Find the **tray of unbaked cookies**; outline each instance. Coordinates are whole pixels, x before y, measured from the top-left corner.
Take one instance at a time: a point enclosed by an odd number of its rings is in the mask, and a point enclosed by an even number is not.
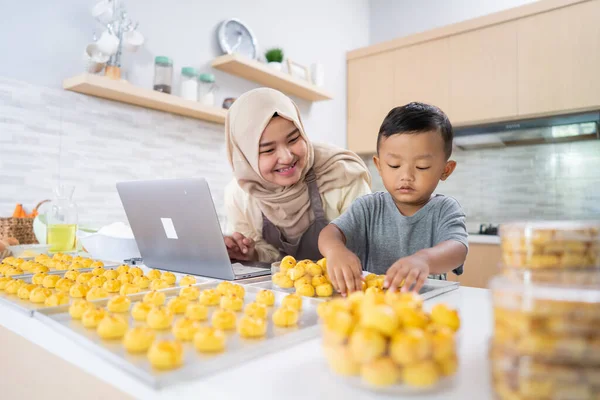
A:
[[[264,355],[281,350],[319,335],[317,309],[320,302],[315,299],[244,285],[215,281],[181,288],[172,288],[120,297],[89,302],[84,301],[36,311],[33,316],[93,352],[127,373],[153,387],[158,388],[207,375]]]
[[[18,310],[31,316],[35,310],[62,305],[68,305],[78,299],[96,300],[121,295],[140,293],[174,287],[178,288],[193,284],[214,281],[209,278],[186,276],[182,274],[145,268],[133,267],[124,264],[117,267],[108,267],[98,266],[92,269],[81,269],[62,271],[39,272],[32,275],[0,277],[0,301]]]

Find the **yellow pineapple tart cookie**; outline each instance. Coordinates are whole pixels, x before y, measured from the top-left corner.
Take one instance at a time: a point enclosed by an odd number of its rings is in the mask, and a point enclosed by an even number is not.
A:
[[[84,311],[81,317],[82,323],[84,327],[89,328],[96,328],[100,322],[106,315],[106,311],[102,308],[92,306],[92,307]]]
[[[5,269],[4,275],[8,277],[17,276],[15,275],[20,275],[24,274],[24,271],[19,267],[11,267],[6,270]],[[38,270],[33,272],[41,273],[39,272],[48,272],[46,271],[42,271]]]
[[[159,279],[160,279],[161,275],[161,273],[159,270],[153,269],[146,274],[146,275],[150,280]]]
[[[300,311],[302,310],[302,297],[297,294],[290,294],[286,296],[285,296],[282,302],[282,307],[289,307],[297,310]]]
[[[30,291],[30,293],[29,300],[34,303],[44,303],[48,297],[52,296],[52,292],[49,288],[38,287]]]
[[[200,295],[200,290],[198,287],[192,286],[181,287],[179,294],[180,297],[183,297],[191,301],[193,301],[198,300],[198,299]]]
[[[70,287],[69,291],[69,295],[74,298],[83,298],[86,296],[89,289],[87,285],[85,284],[75,283]]]
[[[352,355],[355,360],[360,363],[367,363],[381,356],[386,352],[387,344],[385,337],[379,332],[372,329],[365,328],[354,331],[351,335],[349,341],[349,347]]]
[[[25,300],[29,300],[30,293],[35,289],[39,287],[40,287],[40,285],[32,284],[25,284],[20,287],[17,292],[17,296],[21,299]]]
[[[59,275],[48,275],[46,276],[45,276],[42,282],[42,286],[46,288],[55,288],[56,284],[61,278]]]
[[[125,296],[120,295],[112,298],[108,301],[107,305],[107,309],[111,312],[117,313],[128,312],[131,304],[131,300]]]
[[[191,341],[201,325],[197,321],[190,319],[186,318],[182,318],[175,322],[172,328],[172,332],[177,340],[186,341]]]
[[[123,316],[115,314],[107,314],[99,323],[96,330],[99,336],[103,339],[111,340],[112,339],[118,339],[122,338],[128,329],[128,325],[127,321]]]
[[[219,305],[221,295],[214,289],[206,289],[206,290],[200,292],[199,302],[202,304],[209,306],[214,306]]]
[[[80,272],[76,270],[70,270],[65,273],[64,277],[71,280],[75,282]]]
[[[286,256],[281,260],[280,265],[280,269],[284,272],[296,266],[297,262],[294,257],[290,256]]]
[[[185,317],[194,320],[199,321],[203,321],[208,319],[208,310],[207,306],[199,303],[191,303],[187,305],[185,313]]]
[[[80,284],[86,284],[95,276],[90,272],[83,272],[77,276],[76,282]]]
[[[266,306],[270,306],[274,305],[275,301],[275,296],[273,292],[269,290],[263,289],[257,293],[256,298],[256,303],[262,304]]]
[[[104,267],[104,263],[103,262],[98,260],[99,261],[93,261],[92,259],[92,263],[88,265],[88,268]],[[85,261],[84,259],[83,261]]]
[[[150,311],[147,316],[146,322],[148,326],[154,329],[160,330],[164,329],[168,329],[171,325],[173,321],[174,317],[173,313],[166,307],[162,306],[154,306]]]
[[[117,281],[118,279],[121,283],[122,284],[128,283],[132,283],[134,278],[134,276],[126,272],[127,273],[122,273],[118,276]]]
[[[43,265],[38,264],[32,267],[30,272],[35,273],[40,273],[44,272],[45,273],[49,272],[49,268],[48,267]],[[23,271],[19,268],[16,269],[21,270],[21,274],[22,272]]]
[[[116,279],[106,279],[108,280],[104,283],[103,288],[107,290],[110,293],[116,293],[120,292],[121,282]]]
[[[179,285],[183,287],[196,284],[197,282],[197,281],[196,277],[189,275],[185,275],[187,276],[182,277],[180,281]]]
[[[267,317],[267,311],[268,313],[267,307],[263,304],[257,302],[253,302],[246,305],[244,309],[244,314],[247,316],[254,318],[266,319]]]
[[[439,370],[434,362],[429,360],[414,364],[409,364],[402,369],[402,379],[406,384],[417,387],[426,387],[435,384],[440,378]]]
[[[208,327],[202,326],[198,330],[194,336],[194,346],[198,352],[206,352],[210,353],[223,351],[225,349],[226,341],[226,337],[222,330],[216,329],[212,327]]]
[[[175,340],[174,341],[164,340],[158,340],[153,343],[148,351],[147,356],[152,366],[157,369],[166,370],[178,368],[183,362],[183,348],[180,342]]]
[[[14,279],[7,283],[7,284],[5,288],[5,292],[9,294],[16,294],[20,288],[22,286],[26,284],[23,280],[19,279]]]
[[[140,288],[132,283],[124,283],[121,285],[120,292],[119,290],[120,295],[128,295],[138,293],[140,290]]]
[[[71,262],[69,265],[68,269],[81,269],[86,268],[84,264],[83,263],[75,262]]]
[[[117,273],[120,275],[126,273],[128,273],[130,269],[129,265],[125,264],[120,264],[116,269]]]
[[[218,329],[225,330],[231,330],[235,329],[236,325],[236,315],[233,311],[225,309],[218,309],[220,310],[215,310],[212,316],[211,321],[213,326]]]
[[[272,282],[276,284],[276,285],[280,285],[280,282],[283,277],[287,277],[286,273],[284,272],[278,272],[271,275],[273,276],[271,278]]]
[[[189,303],[188,299],[184,297],[178,296],[179,297],[174,297],[170,299],[167,305],[170,311],[174,314],[181,314],[185,313],[186,308]]]
[[[161,292],[152,291],[147,293],[146,293],[143,298],[143,302],[158,306],[162,305],[166,302],[166,297],[165,293]]]
[[[315,295],[315,288],[310,283],[306,283],[296,288],[296,292],[299,296],[314,297]]]
[[[147,316],[150,311],[154,306],[151,304],[143,302],[136,302],[133,306],[131,310],[131,315],[135,320],[140,321],[146,321],[147,317]]]
[[[329,283],[325,283],[320,285],[316,286],[315,291],[317,296],[320,297],[329,297],[333,295],[333,286]]]
[[[371,361],[362,365],[360,372],[362,380],[368,384],[377,387],[382,386],[386,386],[394,384],[399,380],[401,371],[399,367],[397,367],[391,359],[386,357],[382,357]]]
[[[397,330],[400,325],[400,320],[393,308],[386,304],[376,304],[378,305],[367,306],[362,311],[360,321],[361,326],[374,329],[386,336],[391,336]]]
[[[95,287],[96,288],[101,288],[107,280],[107,278],[103,276],[94,276],[93,278],[88,281],[88,286],[91,288]]]
[[[159,290],[168,288],[170,286],[168,282],[162,279],[155,279],[151,281],[149,287],[152,290]]]
[[[289,327],[294,326],[297,324],[299,316],[297,310],[293,308],[287,307],[281,307],[274,312],[272,318],[273,322],[276,326],[283,327]]]
[[[138,277],[143,276],[143,271],[141,268],[137,267],[131,267],[128,272],[128,273],[134,277]]]
[[[156,335],[154,330],[150,328],[141,326],[137,326],[128,330],[125,334],[123,340],[123,345],[126,350],[131,353],[139,353],[146,352],[154,341]]]
[[[77,300],[76,300],[71,304],[69,308],[69,312],[70,316],[74,319],[81,319],[84,312],[91,308],[95,308],[93,304],[83,299],[79,299]]]
[[[348,347],[343,345],[337,345],[335,346],[324,346],[323,349],[325,357],[331,369],[339,375],[346,376],[355,376],[360,374],[360,364],[354,360]]]
[[[45,306],[52,307],[68,304],[70,300],[69,296],[65,293],[58,292],[53,294],[46,299],[44,303]]]
[[[301,265],[296,265],[296,266],[292,268],[287,271],[287,275],[292,281],[296,281],[298,279],[302,278],[306,273],[305,267]]]
[[[324,275],[319,275],[321,276],[316,276],[312,277],[311,282],[311,283],[315,288],[321,285],[329,283],[327,279]]]
[[[97,266],[99,267],[96,267],[91,271],[92,273],[95,277],[102,276],[104,274],[106,270],[101,266]]]
[[[288,276],[283,276],[278,280],[277,285],[280,287],[286,289],[295,287],[294,286],[294,281]]]
[[[306,275],[301,278],[295,281],[294,282],[294,287],[297,291],[298,289],[298,288],[306,284],[312,285],[312,277],[308,275]]]
[[[306,268],[306,273],[312,277],[320,276],[323,274],[323,270],[318,264],[314,263],[309,263]]]
[[[166,271],[161,274],[161,279],[165,281],[169,285],[174,285],[176,282],[176,277],[172,272]]]
[[[108,280],[113,279],[117,279],[119,275],[119,274],[116,269],[115,271],[114,269],[112,270],[106,270],[103,275]]]
[[[244,303],[243,299],[239,297],[231,292],[221,297],[220,302],[220,308],[233,311],[240,311],[243,307],[243,303]]]
[[[425,334],[425,332],[419,329],[410,328],[406,330],[397,332],[392,338],[390,346],[390,354],[392,359],[398,364],[402,366],[413,364],[428,359],[432,353],[432,341],[429,335]]]
[[[145,289],[149,287],[151,281],[150,280],[147,276],[137,276],[139,277],[135,277],[132,283],[141,289]]]
[[[5,290],[6,286],[12,279],[13,278],[7,277],[0,277],[0,290]]]
[[[445,326],[453,330],[453,331],[457,331],[460,327],[460,319],[456,310],[449,309],[447,305],[443,304],[436,304],[432,309],[431,314],[431,318],[433,322],[443,326]]]
[[[247,315],[244,315],[240,320],[237,326],[237,331],[240,336],[246,338],[260,338],[265,336],[267,328],[267,323],[265,319],[261,318],[254,318]]]
[[[110,294],[104,288],[100,287],[94,287],[90,288],[85,297],[87,301],[92,301],[101,299],[108,298]]]
[[[48,275],[44,272],[40,272],[35,274],[34,274],[31,280],[31,283],[39,285],[42,285],[44,278]]]

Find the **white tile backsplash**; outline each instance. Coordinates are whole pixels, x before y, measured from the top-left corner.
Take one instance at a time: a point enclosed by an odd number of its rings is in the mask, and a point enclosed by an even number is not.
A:
[[[452,157],[457,163],[457,168],[448,180],[439,184],[437,192],[455,197],[461,204],[467,213],[467,220],[474,225],[481,223],[500,223],[518,219],[533,220],[541,220],[600,219],[600,140],[555,144],[549,144],[463,151],[455,150]],[[373,175],[374,190],[385,190],[371,158],[365,158]]]
[[[51,88],[0,78],[0,216],[11,216],[16,202],[22,203],[29,211],[39,200],[52,197],[52,189],[59,181],[76,185],[74,199],[79,208],[80,222],[99,226],[115,221],[127,221],[115,187],[116,182],[131,180],[171,178],[205,177],[209,183],[221,223],[225,223],[223,204],[223,191],[232,176],[226,157],[223,126],[202,121]]]

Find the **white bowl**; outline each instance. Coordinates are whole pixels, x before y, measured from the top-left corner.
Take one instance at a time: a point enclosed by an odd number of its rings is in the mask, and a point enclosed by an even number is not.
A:
[[[11,252],[13,257],[22,257],[20,258],[29,257],[34,257],[41,254],[47,254],[50,246],[45,244],[29,244],[25,245],[21,245],[9,246],[7,248]]]
[[[126,259],[135,258],[139,258],[140,254],[135,239],[131,238],[121,238],[103,235],[98,233],[92,234],[87,234],[81,231],[78,231],[78,237],[84,249],[89,253],[92,258],[104,260],[108,261],[121,262]]]

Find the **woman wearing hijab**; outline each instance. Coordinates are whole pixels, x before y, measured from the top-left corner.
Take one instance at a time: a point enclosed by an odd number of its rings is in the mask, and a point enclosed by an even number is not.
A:
[[[270,262],[276,261],[287,254],[299,259],[319,260],[318,239],[320,231],[331,221],[343,213],[357,197],[370,193],[371,177],[362,159],[350,151],[329,145],[313,143],[306,136],[297,106],[292,100],[280,92],[269,88],[261,88],[247,92],[235,101],[228,113],[225,126],[228,159],[233,170],[234,179],[225,189],[225,200],[229,231],[235,233],[224,238],[231,259]]]

